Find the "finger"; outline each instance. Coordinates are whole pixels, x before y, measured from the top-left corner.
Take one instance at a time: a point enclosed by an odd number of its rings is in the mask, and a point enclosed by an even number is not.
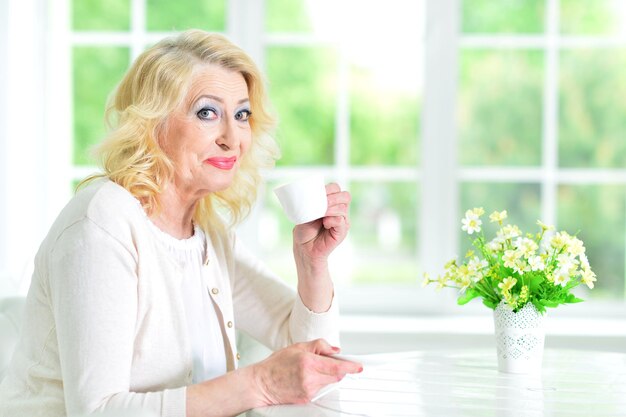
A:
[[[338,376],[342,378],[347,374],[360,373],[364,369],[361,363],[325,356],[319,356],[318,361],[316,361],[317,371],[323,374],[334,376]]]
[[[341,190],[340,186],[336,183],[330,183],[325,186],[327,195],[340,192]]]
[[[333,206],[329,206],[326,211],[325,216],[342,216],[347,217],[348,215],[348,206],[349,205],[341,203],[343,204],[338,204]]]
[[[339,353],[340,349],[337,347],[330,345],[324,338],[319,338],[302,344],[304,349],[310,352],[314,353],[318,355],[330,355]]]
[[[351,195],[350,193],[346,191],[342,191],[342,192],[333,193],[331,194],[327,194],[328,206],[331,207],[337,205],[344,205],[348,206],[351,201]]]
[[[349,227],[349,223],[346,217],[342,216],[328,216],[323,218],[323,225],[326,230],[331,229],[336,229],[338,232],[348,228]]]

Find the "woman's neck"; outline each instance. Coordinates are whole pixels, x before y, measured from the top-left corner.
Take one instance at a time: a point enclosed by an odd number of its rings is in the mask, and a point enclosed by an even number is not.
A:
[[[192,198],[185,196],[174,187],[166,187],[163,193],[159,195],[160,211],[152,213],[148,215],[151,221],[160,229],[164,232],[178,239],[185,239],[193,236],[193,216],[199,199]]]

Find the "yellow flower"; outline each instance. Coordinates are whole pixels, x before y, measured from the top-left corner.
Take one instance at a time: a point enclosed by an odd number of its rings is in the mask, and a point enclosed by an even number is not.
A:
[[[422,282],[422,287],[425,287],[433,281],[430,279],[430,275],[428,273],[424,273],[423,276],[424,278]]]
[[[502,221],[507,218],[507,210],[503,210],[502,212],[494,211],[489,217],[491,222],[497,222],[501,224]]]
[[[504,292],[508,292],[517,282],[518,281],[514,278],[509,276],[509,277],[504,279],[501,283],[498,284],[498,287]]]
[[[479,208],[474,208],[471,210],[475,215],[479,217],[483,215],[485,212],[483,208],[481,207],[477,207]]]
[[[470,249],[470,250],[467,251],[465,255],[466,258],[472,258],[474,255],[474,251]]]
[[[584,254],[585,252],[585,248],[582,241],[575,237],[571,237],[571,238],[568,245],[566,249],[570,254],[574,256],[578,256]]]
[[[512,250],[506,250],[502,257],[502,258],[504,262],[504,266],[510,268],[514,268],[517,260],[521,255],[518,251]]]
[[[555,228],[554,226],[545,224],[541,220],[537,220],[537,225],[539,225],[542,229],[543,231],[554,230]]]
[[[583,270],[582,277],[582,281],[589,287],[587,288],[593,289],[594,287],[594,283],[596,280],[596,276],[594,272],[592,272],[592,270],[587,268]]]

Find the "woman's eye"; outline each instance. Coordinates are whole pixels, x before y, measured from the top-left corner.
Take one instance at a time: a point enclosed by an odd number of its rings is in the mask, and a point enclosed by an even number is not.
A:
[[[202,119],[209,120],[213,120],[217,118],[217,114],[214,109],[208,108],[204,108],[197,112],[198,117]]]
[[[248,110],[241,110],[235,114],[235,119],[239,121],[246,121],[250,118],[251,114],[252,113]]]

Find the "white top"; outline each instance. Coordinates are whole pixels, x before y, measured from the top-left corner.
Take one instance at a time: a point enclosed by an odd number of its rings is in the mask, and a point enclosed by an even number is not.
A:
[[[179,240],[161,230],[151,221],[147,217],[147,220],[159,241],[180,265],[183,272],[183,278],[181,282],[181,289],[185,311],[188,333],[191,345],[193,368],[192,382],[198,383],[227,373],[225,349],[224,343],[215,307],[210,297],[203,275],[202,267],[205,250],[205,235],[200,227],[194,225],[194,234],[190,238]]]
[[[186,323],[185,298],[180,286],[185,276],[180,266],[160,243],[145,220],[145,213],[125,188],[104,179],[81,189],[62,211],[43,242],[36,257],[31,285],[24,308],[21,336],[4,379],[0,384],[0,417],[28,416],[61,417],[107,411],[142,409],[164,417],[186,417],[186,386],[192,383],[192,345]],[[239,242],[234,234],[204,230],[207,262],[202,264],[203,274],[218,316],[229,370],[237,367],[236,327],[274,350],[290,344],[322,337],[338,345],[338,307],[335,298],[329,311],[319,314],[308,310],[296,292],[273,274]]]

